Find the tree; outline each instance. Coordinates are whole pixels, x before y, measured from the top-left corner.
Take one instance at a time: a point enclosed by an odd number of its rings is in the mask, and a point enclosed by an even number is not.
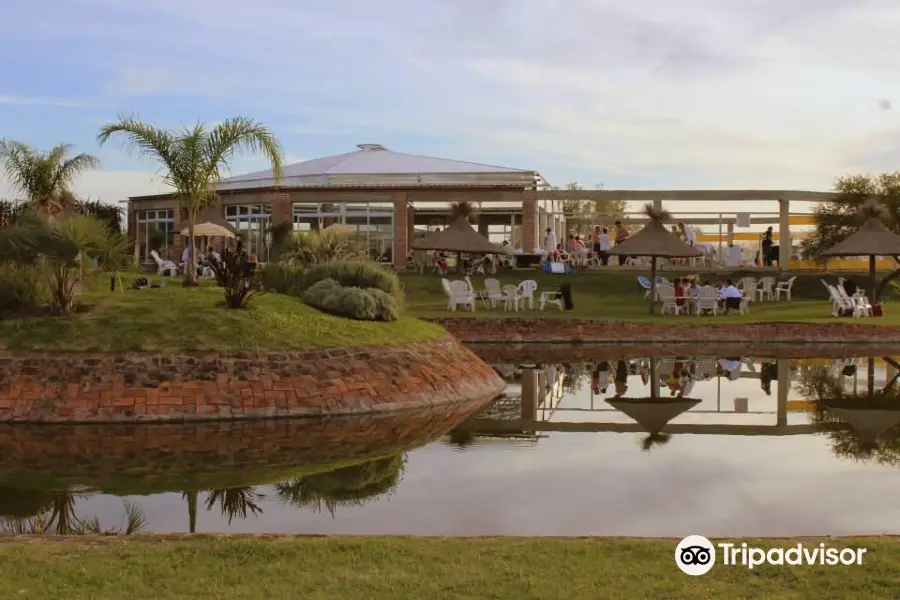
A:
[[[881,204],[886,215],[886,225],[897,233],[900,222],[900,170],[877,175],[861,174],[838,178],[834,187],[837,197],[818,206],[814,211],[815,233],[801,244],[802,249],[812,257],[818,257],[822,251],[832,247],[856,231],[863,223],[865,219],[859,209],[868,199],[874,199]],[[900,275],[899,267],[884,278],[875,291],[872,301],[878,301],[893,279]],[[894,257],[898,262],[900,266],[900,258]]]
[[[13,186],[24,195],[26,202],[39,207],[45,216],[52,216],[70,207],[76,199],[70,188],[81,172],[100,167],[100,161],[92,155],[83,152],[71,157],[72,145],[60,144],[46,152],[41,152],[20,142],[0,140],[0,165]]]
[[[283,168],[283,149],[270,130],[259,122],[243,117],[229,119],[211,128],[202,123],[179,130],[164,130],[132,117],[120,116],[118,121],[104,125],[97,137],[101,145],[117,134],[125,136],[127,145],[133,150],[160,163],[165,171],[164,180],[175,189],[175,194],[186,214],[188,226],[188,238],[193,241],[197,215],[215,196],[215,189],[236,154],[244,152],[261,153],[270,161],[275,179],[281,179]],[[197,285],[196,269],[186,269],[185,285]],[[189,264],[196,264],[196,246],[191,242]]]
[[[563,209],[567,217],[577,219],[586,219],[594,221],[598,224],[607,224],[607,226],[624,217],[627,207],[627,202],[616,200],[587,200],[574,198],[563,201]],[[570,232],[578,234],[585,233],[592,233],[593,225],[586,223],[571,224],[568,228]],[[576,182],[569,182],[564,189],[568,191],[576,192],[585,189]],[[551,189],[559,190],[564,188],[555,187]]]

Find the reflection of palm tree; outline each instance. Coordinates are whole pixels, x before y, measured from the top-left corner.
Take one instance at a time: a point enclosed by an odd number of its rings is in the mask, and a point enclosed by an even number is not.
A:
[[[118,527],[102,528],[98,517],[80,518],[74,509],[79,495],[68,491],[49,493],[50,498],[48,503],[40,507],[39,511],[31,516],[23,517],[7,516],[0,519],[0,531],[17,534],[49,535],[130,535],[138,532],[146,526],[146,517],[137,505],[123,500],[126,516],[124,523]]]
[[[206,510],[210,511],[218,503],[223,515],[227,515],[229,526],[235,516],[245,520],[249,513],[255,515],[262,513],[262,509],[257,502],[261,495],[252,487],[244,487],[231,488],[210,490],[206,503]]]
[[[196,531],[197,513],[199,492],[195,490],[193,491],[184,491],[182,494],[182,499],[186,501],[188,505],[189,523],[189,533],[195,533]]]
[[[400,481],[405,463],[405,455],[400,454],[363,463],[329,472],[319,473],[283,482],[276,485],[277,494],[286,502],[299,506],[309,507],[318,512],[326,509],[333,517],[338,506],[361,506],[369,499],[392,492]]]
[[[642,439],[641,446],[643,451],[650,451],[655,446],[659,446],[667,444],[671,438],[671,434],[659,433],[651,434]]]

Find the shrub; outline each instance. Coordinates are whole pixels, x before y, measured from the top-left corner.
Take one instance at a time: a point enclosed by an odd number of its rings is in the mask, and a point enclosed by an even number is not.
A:
[[[0,311],[20,312],[30,310],[47,305],[51,301],[49,289],[46,284],[46,278],[37,267],[10,263],[0,266]]]
[[[354,236],[352,231],[347,230],[339,226],[306,232],[298,233],[287,239],[279,246],[279,256],[288,262],[303,268],[313,265],[337,261],[359,261],[367,259],[367,254]]]
[[[335,315],[358,320],[381,321],[392,321],[398,318],[399,312],[395,299],[381,290],[374,288],[343,287],[338,281],[328,278],[320,281],[313,285],[304,292],[302,297],[305,303],[324,312]]]
[[[210,267],[215,275],[218,285],[224,289],[226,307],[230,309],[237,309],[244,308],[255,297],[263,293],[257,271],[257,264],[250,261],[244,252],[238,249],[227,248],[217,260],[214,256],[210,262]]]
[[[396,299],[400,308],[402,304],[403,293],[401,283],[396,274],[386,270],[373,263],[367,262],[354,262],[333,262],[314,265],[305,270],[302,281],[303,289],[307,289],[313,285],[324,279],[335,279],[342,287],[372,288],[379,289]]]
[[[302,270],[296,266],[281,262],[270,262],[260,269],[260,282],[264,289],[278,293],[296,296],[301,296],[303,291],[302,287],[303,277]]]
[[[400,307],[397,301],[394,297],[379,289],[375,288],[370,288],[366,291],[374,298],[376,305],[376,320],[383,321],[394,321],[398,319],[400,315]]]

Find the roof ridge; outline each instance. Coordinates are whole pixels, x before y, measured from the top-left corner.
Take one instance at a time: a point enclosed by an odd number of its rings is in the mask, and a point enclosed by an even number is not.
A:
[[[516,168],[480,162],[437,157],[425,155],[400,152],[393,151],[385,148],[385,151],[399,155],[432,160],[436,160],[452,162],[463,164],[468,164],[505,170],[527,172],[533,172],[533,170]]]

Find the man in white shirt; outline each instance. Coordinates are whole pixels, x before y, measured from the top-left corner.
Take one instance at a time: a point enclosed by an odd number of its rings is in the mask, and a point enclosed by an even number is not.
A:
[[[544,249],[548,255],[552,253],[556,248],[557,246],[557,240],[555,232],[549,227],[546,231],[546,236],[544,242]]]
[[[726,314],[731,309],[739,310],[742,296],[742,292],[734,286],[730,279],[726,280],[725,284],[720,291],[720,297],[723,302]]]

